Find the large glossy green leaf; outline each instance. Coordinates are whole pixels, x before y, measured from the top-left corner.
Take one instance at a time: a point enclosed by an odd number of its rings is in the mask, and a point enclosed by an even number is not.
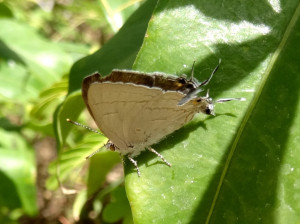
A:
[[[196,60],[195,75],[200,80],[205,80],[220,57],[223,61],[221,68],[209,85],[212,97],[245,97],[247,102],[232,102],[216,106],[216,118],[199,116],[180,130],[172,134],[159,144],[155,146],[173,166],[169,168],[150,152],[138,157],[142,176],[138,178],[130,163],[126,163],[126,187],[135,223],[299,223],[300,208],[298,202],[299,183],[299,136],[299,83],[299,44],[299,1],[272,2],[262,1],[254,3],[250,1],[246,2],[160,1],[149,24],[145,40],[134,65],[135,70],[150,71],[156,70],[179,74],[189,71],[193,60]]]

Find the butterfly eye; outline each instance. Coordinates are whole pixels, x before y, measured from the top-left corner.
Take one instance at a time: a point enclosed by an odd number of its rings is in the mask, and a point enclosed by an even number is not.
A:
[[[186,85],[186,88],[191,89],[195,88],[194,87],[192,83],[191,85],[190,83]]]
[[[186,84],[186,79],[182,77],[179,77],[177,80],[178,82],[182,84]]]
[[[207,108],[206,107],[205,112],[206,114],[210,115],[211,113],[211,109]]]

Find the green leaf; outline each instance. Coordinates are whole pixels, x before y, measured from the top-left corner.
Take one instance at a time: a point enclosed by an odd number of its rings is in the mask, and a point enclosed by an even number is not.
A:
[[[79,220],[80,216],[80,214],[86,202],[87,198],[87,190],[83,190],[79,192],[76,196],[75,201],[74,199],[73,210],[72,208],[73,212],[73,216],[76,221]],[[102,207],[102,204],[101,205]]]
[[[34,156],[34,150],[28,146],[23,138],[21,138],[18,134],[6,132],[7,131],[0,130],[1,139],[0,140],[0,191],[6,193],[2,193],[0,197],[0,205],[1,211],[0,216],[1,218],[2,212],[6,209],[12,210],[21,208],[27,214],[32,216],[37,214],[36,189],[35,184],[36,172]]]
[[[129,216],[130,220],[131,218],[129,214],[130,214],[130,209],[127,197],[125,191],[124,187],[121,186],[117,188],[112,192],[111,201],[103,210],[103,214],[102,216],[104,221],[110,223],[114,223]]]
[[[133,0],[114,0],[112,1],[99,1],[100,5],[105,16],[108,22],[113,30],[116,31],[120,28],[133,12],[137,9],[139,5],[139,1]]]
[[[82,81],[84,77],[93,73],[97,71],[103,75],[108,75],[113,68],[127,69],[131,68],[138,52],[140,48],[146,31],[147,25],[154,7],[155,7],[156,0],[151,0],[146,2],[134,13],[132,15],[116,35],[105,45],[98,51],[91,55],[82,59],[75,63],[71,70],[70,75],[69,92],[72,92],[76,90],[80,89]]]
[[[56,138],[58,142],[58,148],[62,148],[61,147],[65,142],[67,137],[70,132],[71,128],[75,125],[72,125],[65,120],[68,119],[75,120],[79,115],[83,109],[84,107],[84,103],[81,95],[81,91],[77,91],[70,94],[69,94],[63,103],[58,107],[54,116],[55,123],[54,124],[54,128],[56,132]]]
[[[239,2],[217,2],[213,4],[202,1],[160,1],[149,24],[145,40],[133,68],[144,71],[163,71],[168,73],[179,74],[189,72],[193,61],[196,60],[195,75],[198,80],[205,80],[217,63],[218,58],[222,58],[221,68],[209,85],[211,96],[216,97],[245,97],[247,102],[233,102],[216,105],[216,117],[197,116],[193,121],[171,135],[154,147],[174,166],[169,168],[148,151],[137,158],[141,172],[139,179],[131,164],[126,162],[126,190],[131,205],[135,223],[275,223],[294,223],[299,222],[300,207],[297,201],[299,189],[299,160],[297,154],[299,150],[299,89],[300,79],[298,74],[299,68],[299,32],[300,28],[299,17],[300,7],[298,1],[283,2],[279,5],[275,3],[261,1],[254,5],[251,1]]]
[[[106,176],[116,164],[118,164],[121,162],[118,153],[109,151],[105,151],[105,152],[95,154],[91,159],[88,180],[88,196],[90,196],[100,189],[106,179]]]
[[[90,53],[90,49],[87,45],[83,44],[74,43],[70,42],[66,42],[60,41],[62,42],[58,42],[57,45],[72,57],[73,62],[74,61],[78,60],[83,57]]]
[[[13,14],[9,7],[4,3],[2,1],[0,4],[0,18],[9,18],[13,17]]]
[[[40,93],[39,99],[30,112],[31,122],[38,126],[46,125],[53,122],[51,114],[52,115],[54,111],[58,104],[62,102],[67,92],[67,83],[65,79],[64,79],[59,82],[55,83],[49,88],[46,89]]]
[[[52,190],[58,187],[57,177],[62,183],[66,180],[70,180],[71,179],[75,180],[78,176],[79,170],[83,168],[84,163],[87,163],[86,157],[100,148],[103,147],[104,143],[107,141],[106,138],[98,134],[90,133],[85,136],[83,140],[71,149],[67,149],[63,152],[61,154],[57,160],[50,165],[49,169],[50,177],[47,181],[47,188]],[[95,155],[95,159],[96,158],[102,155]],[[98,154],[106,153],[108,152],[102,152]],[[72,124],[67,123],[71,126]],[[102,173],[101,169],[99,172]]]
[[[1,79],[0,90],[3,90],[4,97],[18,99],[18,101],[31,99],[38,96],[39,91],[52,85],[55,81],[59,81],[62,75],[66,74],[68,72],[71,62],[71,58],[54,43],[50,43],[34,31],[35,30],[24,23],[18,22],[11,19],[0,19],[0,25],[1,29],[0,36],[0,56],[3,60],[3,64],[4,68],[0,66],[0,75]],[[20,34],[24,36],[25,38],[20,38]],[[6,74],[14,74],[10,76]]]

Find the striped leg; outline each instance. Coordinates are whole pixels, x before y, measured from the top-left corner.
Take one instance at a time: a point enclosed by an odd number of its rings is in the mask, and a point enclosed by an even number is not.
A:
[[[147,148],[147,149],[155,154],[162,159],[163,162],[167,164],[165,165],[168,165],[170,168],[172,166],[162,155],[152,148],[150,147]]]
[[[129,156],[131,155],[126,156],[128,157],[128,159],[132,162],[135,167],[137,171],[138,177],[140,177],[140,171],[137,164],[137,161],[135,160],[131,157]]]

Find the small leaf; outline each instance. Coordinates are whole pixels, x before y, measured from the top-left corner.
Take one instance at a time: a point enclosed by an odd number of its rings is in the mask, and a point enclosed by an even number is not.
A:
[[[72,212],[73,210],[73,216],[76,222],[77,221],[78,221],[80,217],[81,212],[87,200],[87,191],[85,190],[80,191],[78,194],[77,194],[74,202]]]
[[[99,153],[95,155],[91,158],[89,170],[88,183],[88,196],[89,196],[95,193],[102,186],[106,179],[106,176],[116,164],[120,163],[120,157],[118,153],[109,151],[104,151],[106,152]]]
[[[1,51],[0,56],[7,62],[9,67],[6,69],[13,69],[15,66],[22,67],[23,73],[19,74],[11,70],[10,73],[5,73],[1,87],[12,88],[16,86],[12,84],[17,84],[21,87],[18,88],[23,91],[23,94],[27,95],[27,92],[38,95],[39,91],[52,85],[54,82],[59,80],[61,76],[67,73],[72,62],[70,57],[58,47],[57,47],[55,43],[50,43],[44,39],[26,24],[9,19],[0,19],[0,25],[1,29],[0,36],[0,47]],[[20,34],[22,35],[27,38],[20,38]],[[12,76],[8,77],[7,74],[15,74]],[[4,72],[0,69],[0,73]]]
[[[57,140],[59,144],[59,149],[65,142],[67,137],[70,132],[71,128],[75,125],[72,125],[65,120],[69,119],[74,120],[79,116],[84,107],[84,103],[81,95],[81,91],[77,91],[73,93],[69,95],[68,95],[64,102],[58,107],[54,116],[55,123],[54,124],[54,128],[56,132],[56,134]]]
[[[106,206],[105,207],[103,211],[103,216],[102,216],[104,221],[110,223],[114,223],[124,218],[130,214],[130,209],[127,197],[126,196],[125,190],[124,187],[119,187],[112,192],[112,201]]]
[[[49,168],[50,177],[47,181],[47,188],[52,190],[58,188],[57,176],[62,183],[66,180],[73,179],[73,180],[77,178],[79,173],[82,168],[83,164],[89,162],[85,158],[89,155],[94,152],[100,148],[102,148],[106,140],[103,136],[92,133],[88,133],[85,137],[77,146],[71,147],[73,149],[65,150],[55,162],[53,162]],[[104,151],[100,153],[105,153]]]
[[[10,133],[0,130],[1,139],[0,140],[0,172],[1,192],[5,192],[5,194],[1,194],[0,199],[1,209],[2,211],[5,207],[12,210],[18,208],[22,208],[26,214],[32,216],[37,214],[38,210],[36,200],[36,191],[35,180],[36,176],[35,169],[34,152],[18,134]]]
[[[51,86],[40,93],[39,101],[36,103],[30,112],[31,121],[30,122],[40,126],[49,124],[50,122],[53,123],[51,114],[52,115],[54,111],[58,104],[60,104],[63,100],[64,99],[67,92],[67,84],[66,80],[62,80],[62,81],[56,83]]]

